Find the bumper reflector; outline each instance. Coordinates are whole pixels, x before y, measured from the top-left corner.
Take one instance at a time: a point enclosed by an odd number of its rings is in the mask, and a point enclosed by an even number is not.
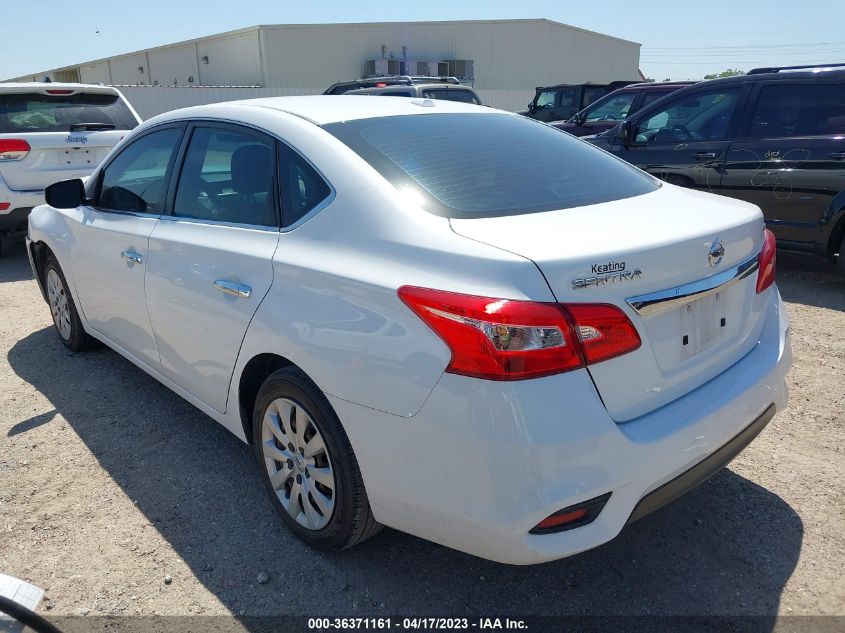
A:
[[[572,529],[586,525],[594,521],[600,513],[610,497],[612,493],[607,493],[603,495],[575,505],[569,506],[552,514],[530,530],[530,534],[550,534]]]

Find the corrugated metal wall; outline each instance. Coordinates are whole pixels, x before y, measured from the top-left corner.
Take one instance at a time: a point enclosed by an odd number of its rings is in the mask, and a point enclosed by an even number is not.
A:
[[[80,78],[83,83],[98,83],[107,84],[111,83],[111,79],[108,61],[85,64],[80,66]]]
[[[535,86],[562,83],[603,82],[638,79],[639,45],[545,20],[480,21],[262,26],[79,65],[81,81],[120,85],[137,85],[184,86],[261,86],[267,95],[319,94],[334,82],[363,76],[365,60],[382,58],[382,45],[388,58],[411,61],[474,60],[474,87],[487,105],[510,110],[523,110],[534,94]],[[238,91],[199,92],[176,89],[173,94],[137,92],[139,110],[147,116],[175,107],[214,101],[216,96],[240,95]],[[39,80],[55,71],[35,75]]]
[[[112,58],[109,61],[111,77],[111,83],[116,84],[150,84],[149,69],[146,54],[142,52],[124,56]]]
[[[153,85],[170,86],[186,86],[199,83],[199,75],[195,43],[150,51],[147,54],[150,67],[150,80]]]
[[[474,86],[484,101],[490,105],[511,110],[524,109],[534,93],[534,86],[561,83],[602,82],[638,78],[639,45],[543,20],[503,21],[274,26],[262,27],[263,56],[268,86],[302,94],[320,92],[333,82],[360,76],[364,60],[381,58],[381,46],[385,45],[388,57],[412,60],[474,59],[475,80]],[[314,45],[328,41],[332,45]]]
[[[257,86],[262,85],[261,59],[259,49],[259,34],[257,29],[252,32],[204,40],[197,41],[197,56],[200,61],[200,77],[203,85],[232,86]],[[207,57],[207,64],[202,58]]]

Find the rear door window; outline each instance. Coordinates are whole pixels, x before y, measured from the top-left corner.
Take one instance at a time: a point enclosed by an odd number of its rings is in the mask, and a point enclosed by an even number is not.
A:
[[[749,133],[750,138],[768,138],[810,136],[819,136],[845,133],[845,83],[814,84],[804,83],[792,84],[780,81],[763,86],[760,91],[752,118]]]
[[[555,210],[599,203],[645,194],[659,187],[654,179],[627,163],[569,134],[525,117],[493,113],[467,114],[445,113],[441,114],[385,117],[329,124],[323,127],[360,155],[401,191],[408,190],[410,197],[422,199],[424,208],[433,214],[458,218],[483,218]]]
[[[137,126],[138,122],[123,100],[117,95],[97,93],[79,93],[67,95],[53,95],[34,93],[9,93],[0,95],[0,133],[67,132],[76,129],[106,129],[129,130]]]
[[[257,133],[231,128],[195,127],[184,159],[172,212],[177,216],[211,221],[264,226],[277,226],[274,186],[275,178],[275,144]]]
[[[559,90],[559,107],[568,109],[569,108],[581,109],[578,103],[578,88],[564,88]]]
[[[642,108],[662,98],[672,91],[659,91],[649,90],[644,93],[643,97],[642,102],[639,107]]]

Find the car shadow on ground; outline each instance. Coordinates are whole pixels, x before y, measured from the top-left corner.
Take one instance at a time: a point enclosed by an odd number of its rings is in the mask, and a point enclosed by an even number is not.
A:
[[[777,284],[785,301],[836,310],[845,311],[845,276],[835,262],[808,254],[780,251],[777,255]]]
[[[69,354],[57,341],[53,329],[45,328],[17,342],[7,356],[13,371],[47,397],[104,468],[191,569],[201,583],[234,613],[322,615],[448,614],[452,615],[655,614],[776,614],[782,590],[796,566],[803,538],[803,521],[781,497],[726,469],[686,497],[625,529],[619,537],[604,546],[564,560],[533,567],[505,566],[476,558],[388,529],[367,543],[346,552],[329,554],[311,551],[288,533],[266,498],[247,447],[220,426],[115,353],[104,348],[85,354]],[[51,415],[16,422],[13,431],[21,434],[36,426],[53,424]],[[270,575],[270,583],[259,585],[255,579],[262,570]]]
[[[0,255],[0,283],[15,282],[33,278],[23,243],[6,246],[1,257]]]

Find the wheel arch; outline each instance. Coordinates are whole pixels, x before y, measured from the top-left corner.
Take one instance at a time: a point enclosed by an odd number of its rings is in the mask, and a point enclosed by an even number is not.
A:
[[[36,241],[29,244],[30,254],[34,267],[35,277],[43,298],[47,301],[44,279],[44,268],[47,258],[51,255],[55,256],[53,252],[47,244],[42,241]]]
[[[260,353],[249,360],[245,365],[240,375],[238,385],[238,403],[241,423],[243,428],[244,435],[248,444],[253,444],[252,431],[252,419],[253,411],[259,390],[268,376],[281,369],[288,367],[299,367],[290,360],[280,355],[273,353]]]
[[[839,251],[845,237],[845,206],[842,206],[834,217],[835,219],[835,223],[830,235],[827,246],[827,255],[832,256]],[[843,253],[840,253],[840,257],[842,257]]]
[[[831,226],[830,230],[827,234],[827,241],[818,245],[823,249],[822,253],[831,257],[838,252],[845,236],[845,189],[834,196],[827,210],[821,220],[820,224]]]

